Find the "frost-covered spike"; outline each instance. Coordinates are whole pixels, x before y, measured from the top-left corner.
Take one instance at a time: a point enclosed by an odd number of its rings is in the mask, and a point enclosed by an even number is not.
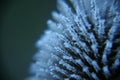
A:
[[[99,80],[98,76],[94,73],[92,73],[91,76],[92,76],[94,80]]]
[[[108,67],[109,66],[104,66],[103,69],[103,71],[105,75],[107,78],[111,76],[111,73]]]
[[[98,57],[99,56],[98,49],[98,44],[95,37],[93,33],[88,33],[90,34],[91,44],[92,42],[91,47],[93,51],[95,56]]]
[[[73,18],[74,13],[72,11],[71,7],[68,6],[65,2],[65,0],[59,0],[61,1],[58,0],[58,7],[57,7],[59,11],[60,13],[61,11],[61,14],[65,15],[67,17],[72,20]]]
[[[62,25],[51,20],[48,20],[47,23],[48,27],[55,32],[60,33],[62,33],[60,32],[64,29]]]
[[[74,80],[82,80],[81,76],[75,74],[71,74],[73,75],[70,75],[70,79],[72,80],[76,79]]]
[[[86,66],[85,65],[80,59],[76,59],[75,62],[75,64],[77,64],[82,67]]]
[[[115,35],[115,31],[116,31],[118,26],[112,26],[109,32],[108,31],[108,36],[109,40],[113,40]]]
[[[106,42],[105,51],[104,49],[104,54],[110,54],[111,53],[111,49],[113,45],[112,41],[107,40]]]
[[[33,77],[28,80],[104,80],[102,79],[109,80],[119,80],[120,78],[120,32],[120,9],[119,11],[120,6],[116,3],[120,3],[120,1],[118,0],[69,0],[71,1],[63,0],[57,0],[58,5],[57,7],[58,11],[54,11],[52,14],[53,20],[48,20],[47,24],[49,28],[45,31],[45,33],[37,43],[36,44],[37,49],[38,47],[38,51],[37,53],[34,57],[35,62],[32,65],[30,69],[33,74]]]
[[[75,73],[76,71],[76,69],[74,67],[67,63],[62,60],[60,60],[59,63],[61,65],[64,67],[66,67],[66,71],[67,70],[71,71]]]
[[[70,43],[66,42],[64,43],[64,47],[69,49],[75,53],[75,55],[78,55],[80,52],[78,48],[71,45]]]
[[[109,1],[111,3],[108,4],[110,8],[109,9],[108,13],[109,11],[108,16],[111,17],[116,14],[117,10],[116,12],[117,8],[119,8],[119,6],[118,6],[114,3],[119,2],[119,0],[113,0]],[[111,5],[109,5],[109,4],[110,4]]]
[[[64,42],[64,46],[67,48],[71,47],[71,44],[67,43],[69,42]]]
[[[83,22],[83,23],[88,30],[92,29],[91,28],[91,25],[88,21],[87,19],[88,17],[86,13],[85,5],[83,0],[75,0],[77,1],[72,0],[71,1],[73,4],[74,8],[76,12],[75,20],[76,24],[81,18]],[[77,17],[76,18],[76,16],[77,16]],[[78,18],[80,19],[77,19]],[[81,22],[81,21],[80,20],[80,22]]]
[[[73,5],[75,10],[77,14],[80,12],[80,5],[78,4],[79,2],[79,0],[73,1],[75,0],[70,0]]]
[[[90,0],[91,4],[91,9],[92,17],[95,21],[95,23],[94,21],[96,28],[99,22],[98,20],[100,20],[99,8],[98,8],[96,4],[96,0]]]
[[[96,72],[100,71],[101,70],[100,67],[96,61],[92,61],[92,64]]]
[[[102,5],[105,6],[105,7],[101,7],[101,11],[100,10],[102,17],[105,17],[107,14],[108,9],[111,7],[109,6],[110,3],[108,3],[109,1],[106,0],[103,0],[105,2]],[[106,8],[105,7],[106,7]]]
[[[72,57],[70,56],[64,55],[63,58],[64,59],[69,61],[72,62],[74,61]]]
[[[84,5],[84,1],[83,0],[79,0],[73,1],[75,0],[70,0],[73,5],[77,15],[83,15],[84,16],[85,15],[84,10],[85,12],[85,7],[82,5]]]
[[[54,71],[59,72],[61,72],[61,69],[58,67],[54,66],[54,70],[53,68],[50,69],[50,73],[53,78],[59,80],[63,79],[59,76],[59,75],[54,73]],[[63,73],[64,73],[64,72],[63,71]]]
[[[62,14],[56,12],[52,12],[52,15],[53,19],[62,24],[66,30],[66,26],[63,25],[66,25],[66,22],[70,21],[69,20],[69,19]]]
[[[47,66],[43,68],[40,68],[43,66],[40,66],[45,64],[42,64],[39,62],[36,63],[31,66],[31,71],[37,79],[38,78],[40,77],[44,79],[46,78],[50,78],[49,74],[50,75],[48,68],[47,67]],[[45,74],[40,74],[43,73]]]
[[[40,52],[39,50],[37,54],[36,52],[36,54],[33,58],[35,59],[33,60],[42,61],[47,61],[47,58],[51,57],[50,56],[50,54],[46,54],[46,52],[42,50]],[[39,54],[40,53],[42,54]],[[44,59],[41,59],[42,58]]]
[[[52,53],[51,54],[51,58],[55,60],[55,61],[59,61],[60,59],[57,55],[56,53],[56,55]]]
[[[56,28],[57,24],[51,20],[48,20],[47,23],[51,30],[52,28],[53,32],[55,30],[56,32],[57,28],[56,30],[57,26]]]
[[[113,20],[113,21],[115,24],[114,23],[115,27],[117,25],[118,27],[120,20],[120,15],[117,11],[115,15],[115,16]]]
[[[103,19],[99,20],[98,32],[99,36],[100,39],[104,39],[105,37],[104,38],[105,32],[105,20],[101,20]]]
[[[91,74],[88,67],[84,66],[86,67],[83,67],[83,72],[86,73],[90,78]]]
[[[120,51],[118,51],[116,57],[116,58],[112,66],[112,69],[118,69],[116,68],[120,67]]]
[[[64,76],[68,77],[68,73],[69,74],[67,71],[60,68],[56,66],[55,68],[55,72],[58,72],[58,74],[62,74]]]
[[[115,60],[114,67],[113,68],[115,69],[119,67],[120,67],[120,58],[119,58]]]
[[[97,35],[98,33],[98,38],[101,39],[105,37],[102,37],[106,34],[105,33],[104,29],[105,31],[104,27],[105,28],[104,22],[106,21],[101,18],[103,16],[101,15],[100,17],[100,11],[98,7],[99,6],[95,4],[97,4],[97,1],[95,0],[91,0],[91,9],[92,17],[94,22],[93,22],[95,26],[94,29],[94,30],[96,33]]]
[[[87,46],[87,44],[85,42],[81,41],[80,41],[76,44],[80,47],[78,48],[81,48],[81,50],[84,50],[88,55],[90,51],[89,46]],[[81,51],[80,53],[82,53]],[[79,55],[80,55],[80,54],[79,53]]]
[[[88,55],[84,54],[83,55],[88,63],[91,64],[92,60]]]
[[[102,59],[103,64],[105,64],[105,66],[108,62],[108,55],[107,54],[103,54]]]
[[[88,32],[82,19],[81,19],[81,17],[77,16],[77,18],[76,18],[76,24],[77,24],[77,26],[82,26],[82,27],[78,27],[78,29],[80,29],[81,33],[83,33],[84,35],[88,35]],[[80,18],[80,19],[79,19]]]
[[[88,17],[84,11],[84,9],[81,9],[80,5],[79,6],[79,2],[85,2],[81,0],[80,1],[78,0],[75,1],[71,0],[72,3],[73,1],[73,5],[77,13],[76,12],[75,21],[78,22],[80,20],[82,20],[84,25],[87,25],[84,27],[88,27],[86,28],[90,29],[91,25],[88,21],[87,19]],[[80,4],[82,5],[85,3]],[[78,19],[79,19],[79,20],[78,21]]]
[[[59,47],[55,47],[54,49],[55,49],[56,54],[53,54],[61,58],[61,56],[65,56],[64,55],[68,56],[70,54],[66,54],[68,53],[66,52]],[[60,53],[62,54],[59,54]]]
[[[61,77],[57,76],[59,75],[53,74],[52,73],[53,78],[57,80],[61,80]]]

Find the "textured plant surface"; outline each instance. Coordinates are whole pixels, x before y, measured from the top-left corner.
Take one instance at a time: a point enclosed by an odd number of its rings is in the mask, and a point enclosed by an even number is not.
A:
[[[52,13],[53,19],[54,20],[48,20],[47,24],[48,22],[49,29],[45,31],[45,33],[41,39],[37,41],[38,52],[35,56],[35,63],[33,63],[31,67],[31,71],[34,75],[32,76],[34,77],[29,80],[120,80],[120,11],[119,13],[120,9],[118,2],[120,0],[65,0],[67,1],[62,0],[58,0],[58,11]]]

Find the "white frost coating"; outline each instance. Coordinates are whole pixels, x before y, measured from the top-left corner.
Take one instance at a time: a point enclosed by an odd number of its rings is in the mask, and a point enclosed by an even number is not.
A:
[[[104,66],[103,68],[104,74],[107,76],[105,77],[109,77],[111,75],[109,70],[108,66]]]
[[[82,79],[79,75],[73,74],[69,76],[71,77],[69,78],[72,78],[78,80],[82,80]]]
[[[100,71],[100,68],[96,61],[92,61],[92,64],[94,68],[96,71],[96,72]]]
[[[78,60],[75,60],[75,63],[80,65],[82,67],[86,66],[85,65],[80,59],[76,59]]]
[[[57,0],[58,4],[57,9],[59,10],[52,12],[52,14],[53,20],[48,20],[47,22],[48,28],[45,32],[45,33],[41,38],[41,39],[37,41],[36,46],[38,49],[38,51],[34,57],[35,62],[32,65],[30,69],[33,74],[33,77],[28,80],[75,80],[90,80],[94,79],[97,80],[101,80],[104,78],[105,80],[109,80],[112,78],[116,78],[120,79],[120,75],[116,73],[120,73],[120,20],[120,12],[118,11],[120,7],[117,3],[120,3],[119,0]]]
[[[99,80],[99,79],[95,73],[92,73],[91,76],[92,76],[94,80]]]
[[[116,69],[119,65],[120,67],[120,57],[117,59],[116,59],[112,67],[114,69]]]
[[[65,70],[61,69],[60,68],[56,66],[55,69],[56,71],[64,75],[68,76],[68,74]]]
[[[92,63],[92,60],[88,55],[84,54],[83,54],[87,62],[90,64]]]
[[[67,63],[66,63],[62,60],[60,60],[59,63],[60,64],[64,66],[64,68],[65,66],[67,70],[74,72],[76,72],[76,69]]]
[[[65,59],[71,61],[73,61],[73,58],[70,56],[65,56],[64,54],[63,59]]]
[[[86,67],[83,67],[83,72],[85,72],[89,77],[91,75],[88,67],[84,66]]]
[[[71,46],[67,41],[66,43],[65,41],[64,46],[67,48],[71,47]]]

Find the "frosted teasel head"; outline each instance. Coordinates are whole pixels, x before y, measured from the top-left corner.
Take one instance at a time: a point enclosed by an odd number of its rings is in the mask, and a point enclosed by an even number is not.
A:
[[[47,24],[48,24],[49,29],[45,31],[45,33],[42,38],[39,39],[37,43],[38,51],[36,55],[35,56],[35,63],[33,63],[31,67],[31,71],[33,74],[33,78],[29,79],[32,80],[116,80],[120,79],[120,13],[119,0],[58,0],[58,11],[52,12],[53,20],[48,20]]]

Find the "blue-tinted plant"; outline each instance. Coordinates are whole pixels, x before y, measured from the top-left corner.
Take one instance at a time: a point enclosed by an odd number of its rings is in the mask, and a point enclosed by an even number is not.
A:
[[[35,56],[35,63],[32,64],[31,70],[34,75],[33,74],[34,77],[30,79],[33,80],[84,80],[115,80],[120,79],[120,14],[119,10],[118,3],[119,0],[69,0],[63,1],[65,0],[58,0],[58,12],[52,12],[53,20],[48,20],[47,24],[48,24],[49,28],[50,29],[46,30],[44,36],[37,41],[38,52]]]

